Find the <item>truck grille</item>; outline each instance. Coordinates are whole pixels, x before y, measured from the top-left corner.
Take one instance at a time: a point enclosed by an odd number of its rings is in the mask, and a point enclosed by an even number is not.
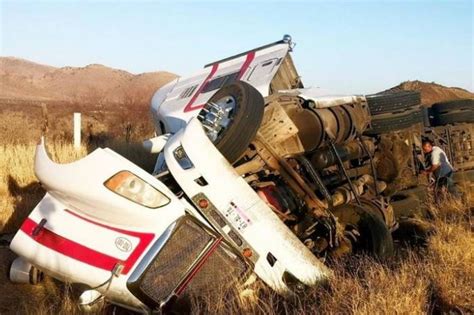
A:
[[[192,219],[185,217],[179,223],[166,243],[140,277],[136,286],[139,297],[145,295],[147,301],[152,301],[158,305],[167,299],[179,285],[199,256],[208,249],[210,244],[216,241],[216,237],[212,235]],[[184,295],[208,294],[217,289],[222,289],[222,285],[232,283],[232,280],[241,278],[247,272],[247,265],[241,257],[235,254],[222,242],[211,254],[183,291]]]
[[[218,294],[219,291],[224,291],[241,278],[247,272],[247,266],[244,260],[230,251],[225,245],[221,245],[213,252],[204,265],[190,283],[185,292],[186,293],[192,295],[205,295]]]

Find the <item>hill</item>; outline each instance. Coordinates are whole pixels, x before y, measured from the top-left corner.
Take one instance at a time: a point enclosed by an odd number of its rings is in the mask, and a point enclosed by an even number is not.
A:
[[[154,91],[177,76],[164,71],[153,72],[135,75],[128,72],[96,64],[92,64],[84,67],[66,67],[58,68],[32,62],[27,60],[11,57],[0,57],[0,99],[42,101],[56,101],[104,104],[118,103],[123,104],[134,104],[147,106]]]
[[[416,80],[414,81],[407,81],[403,82],[389,90],[411,90],[420,91],[422,104],[426,106],[430,106],[435,103],[443,101],[459,99],[465,99],[467,98],[474,99],[474,93],[468,91],[457,87],[447,87],[433,82],[431,83]]]
[[[54,67],[12,57],[0,57],[0,121],[9,123],[0,124],[0,143],[27,143],[37,140],[42,134],[51,139],[65,139],[69,141],[72,137],[72,112],[82,112],[82,133],[87,142],[99,144],[108,139],[124,138],[128,141],[132,139],[144,139],[153,133],[153,125],[150,120],[149,111],[150,100],[154,92],[177,76],[163,71],[135,74],[97,64],[93,64],[82,67]],[[27,121],[29,128],[24,128]]]

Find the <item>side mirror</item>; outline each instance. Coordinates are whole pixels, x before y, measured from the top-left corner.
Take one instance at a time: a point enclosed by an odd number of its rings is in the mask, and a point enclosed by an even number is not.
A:
[[[168,140],[171,135],[172,134],[165,134],[158,136],[144,141],[142,145],[149,153],[158,153],[162,151]]]

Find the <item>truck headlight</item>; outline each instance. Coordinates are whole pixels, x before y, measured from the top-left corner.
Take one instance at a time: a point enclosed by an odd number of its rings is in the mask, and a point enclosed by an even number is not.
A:
[[[109,179],[104,183],[105,187],[118,194],[138,204],[151,208],[156,208],[161,207],[169,203],[170,199],[151,185],[129,171],[121,171]]]

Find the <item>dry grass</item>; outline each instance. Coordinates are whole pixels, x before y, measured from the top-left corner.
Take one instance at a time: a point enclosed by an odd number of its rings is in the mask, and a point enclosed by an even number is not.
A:
[[[340,314],[410,314],[446,312],[461,313],[474,313],[474,237],[471,230],[471,218],[468,207],[457,201],[449,200],[439,207],[430,206],[431,213],[437,214],[433,220],[437,233],[430,238],[426,247],[410,248],[400,247],[397,256],[390,261],[380,262],[365,256],[352,257],[331,263],[336,275],[327,288],[315,288],[296,298],[284,299],[274,294],[257,282],[254,286],[257,293],[253,300],[239,298],[234,294],[228,293],[212,303],[194,302],[193,313],[232,314],[250,313],[255,314],[300,314],[317,313]],[[22,221],[41,198],[44,192],[37,182],[33,170],[34,145],[10,145],[0,147],[0,232],[14,232]],[[74,292],[65,286],[49,278],[40,285],[36,286],[10,284],[6,278],[7,269],[14,256],[8,249],[0,249],[0,314],[15,313],[48,314],[71,314],[79,312],[73,301]],[[146,169],[153,167],[154,158],[143,153],[138,145],[118,143],[109,144],[112,148]],[[85,146],[78,151],[73,150],[69,144],[55,143],[47,147],[54,160],[61,162],[69,162],[81,157],[93,149]]]
[[[2,210],[0,213],[0,230],[7,232],[13,232],[18,228],[22,221],[38,202],[41,198],[44,192],[38,183],[34,173],[33,164],[35,145],[10,145],[12,146],[0,145],[0,207]],[[78,150],[74,150],[72,145],[63,143],[56,143],[48,147],[52,158],[56,161],[63,163],[74,161],[83,156],[87,153],[86,147],[82,147]]]
[[[42,135],[46,135],[48,139],[60,142],[66,140],[70,142],[73,136],[73,112],[82,112],[82,138],[89,143],[103,145],[111,140],[120,138],[132,141],[140,141],[153,134],[153,128],[148,107],[141,106],[132,103],[119,105],[113,104],[81,103],[76,103],[29,101],[18,101],[6,102],[0,98],[0,144],[8,145],[15,144],[28,144],[36,142]]]
[[[14,145],[0,145],[0,233],[12,233],[16,231],[29,213],[43,197],[44,191],[38,182],[34,174],[34,160],[35,144],[16,144]],[[14,313],[51,314],[70,314],[78,311],[72,297],[73,293],[70,289],[48,277],[40,286],[16,285],[9,283],[6,277],[10,263],[14,258],[14,254],[4,248],[0,248],[0,314]],[[117,152],[132,160],[144,169],[151,170],[154,164],[155,157],[146,154],[139,143],[126,143],[122,141],[113,141],[107,146],[112,148]],[[64,142],[47,143],[47,148],[51,158],[57,162],[64,163],[72,162],[84,156],[95,148],[91,146],[83,146],[76,151],[71,144]]]
[[[474,311],[474,236],[472,232],[472,217],[469,210],[458,200],[446,200],[441,206],[434,209],[438,212],[435,221],[437,229],[437,234],[432,237],[429,242],[429,253],[427,259],[426,272],[431,281],[433,297],[437,303],[437,307],[465,313]]]

